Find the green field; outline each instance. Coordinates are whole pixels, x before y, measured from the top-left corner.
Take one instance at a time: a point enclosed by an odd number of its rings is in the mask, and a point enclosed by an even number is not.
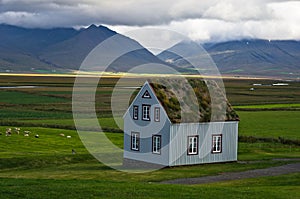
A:
[[[13,77],[3,76],[0,80],[0,87],[29,85],[38,87],[32,88],[1,88],[0,93],[0,133],[0,198],[148,198],[291,198],[299,198],[300,173],[271,177],[265,177],[199,185],[173,185],[159,184],[160,181],[181,178],[215,175],[225,172],[239,171],[276,166],[300,160],[300,146],[293,144],[284,144],[272,141],[239,142],[238,151],[238,159],[250,163],[223,163],[167,168],[143,174],[135,174],[114,170],[104,165],[90,155],[82,143],[76,131],[72,117],[72,94],[73,78],[51,77]],[[225,83],[227,94],[230,101],[237,109],[240,117],[239,130],[239,136],[253,136],[257,138],[276,138],[280,137],[296,141],[300,140],[300,82],[290,82],[289,86],[280,87],[264,86],[259,86],[253,91],[248,90],[256,83],[269,84],[279,82],[274,80],[234,80],[226,79]],[[110,97],[116,78],[108,78],[99,83],[96,98],[96,108],[101,126],[109,132],[105,133],[110,140],[117,146],[122,148],[123,142],[123,135],[111,116],[110,105]],[[14,133],[9,137],[5,136],[5,130],[10,127],[21,127],[21,134]],[[22,134],[26,129],[31,132],[28,138]],[[134,79],[128,79],[129,85],[134,85]],[[76,154],[72,154],[72,149],[76,150]],[[89,125],[89,118],[84,122]],[[40,138],[34,138],[37,133]]]
[[[247,105],[235,106],[236,109],[254,109],[252,110],[259,109],[298,109],[300,108],[300,104],[295,103],[293,104],[268,104],[252,105]]]

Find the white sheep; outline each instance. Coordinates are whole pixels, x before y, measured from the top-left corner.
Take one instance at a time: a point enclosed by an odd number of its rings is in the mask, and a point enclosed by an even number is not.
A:
[[[11,128],[7,128],[6,131],[6,136],[11,136]]]

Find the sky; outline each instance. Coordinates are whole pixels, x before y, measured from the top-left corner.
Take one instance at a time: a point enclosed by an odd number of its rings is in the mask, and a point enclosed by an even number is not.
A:
[[[156,0],[128,0],[124,1],[116,0],[0,0],[0,23],[29,27],[49,28],[56,27],[84,27],[91,24],[104,25],[120,33],[126,34],[127,31],[143,28],[154,28],[165,29],[175,31],[187,36],[193,40],[202,42],[215,41],[222,41],[246,38],[258,38],[271,40],[280,39],[291,39],[300,40],[300,1],[266,0]]]

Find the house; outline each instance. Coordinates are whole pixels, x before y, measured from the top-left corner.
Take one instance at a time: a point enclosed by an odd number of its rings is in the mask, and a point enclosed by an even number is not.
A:
[[[124,165],[145,163],[145,164],[161,166],[174,166],[233,161],[237,161],[238,125],[238,117],[230,105],[226,100],[226,118],[214,121],[210,121],[210,104],[209,93],[203,80],[190,80],[199,101],[200,120],[198,122],[186,120],[182,121],[180,114],[180,104],[175,95],[164,86],[146,81],[142,87],[137,91],[124,116]],[[218,91],[216,87],[215,91]]]

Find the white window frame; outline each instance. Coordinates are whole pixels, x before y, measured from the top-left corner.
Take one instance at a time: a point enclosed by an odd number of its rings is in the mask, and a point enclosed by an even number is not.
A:
[[[212,135],[212,153],[222,153],[222,134],[214,134],[216,135]]]
[[[133,107],[133,118],[134,120],[138,120],[138,111],[139,107],[135,105]]]
[[[150,121],[150,113],[151,105],[143,104],[142,107],[142,119],[146,121]]]
[[[154,121],[156,122],[160,122],[160,107],[155,107],[154,110]]]
[[[155,154],[161,154],[161,135],[153,135],[152,138],[152,152]]]
[[[146,98],[151,99],[151,98],[150,94],[148,90],[146,90],[143,95],[142,98]]]
[[[188,142],[187,151],[188,155],[196,155],[198,154],[198,150],[199,136],[197,135],[193,135],[195,136],[188,136]]]
[[[138,132],[131,132],[131,150],[135,151],[139,151],[140,149],[140,133]]]

